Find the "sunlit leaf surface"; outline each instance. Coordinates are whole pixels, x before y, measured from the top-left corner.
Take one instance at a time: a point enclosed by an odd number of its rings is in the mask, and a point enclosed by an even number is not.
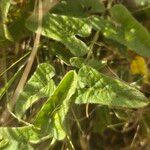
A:
[[[34,73],[30,79],[27,83],[24,89],[16,103],[15,112],[15,114],[19,117],[23,117],[24,114],[28,108],[32,106],[32,104],[36,102],[42,98],[46,98],[50,97],[55,89],[55,84],[52,78],[55,74],[55,70],[54,69],[51,65],[47,63],[42,63],[44,64],[40,64],[37,69]]]
[[[60,42],[66,46],[70,51],[70,52],[76,56],[81,56],[85,55],[88,51],[89,49],[87,45],[82,41],[77,38],[76,35],[83,37],[88,36],[90,35],[91,29],[90,25],[88,23],[87,19],[83,18],[78,18],[60,15],[53,14],[49,14],[45,16],[43,20],[43,24],[42,29],[43,27],[42,35],[43,35],[52,39]],[[38,23],[37,24],[37,19],[36,15],[32,15],[28,20],[26,24],[27,28],[28,28],[34,32],[36,32]]]
[[[44,133],[52,135],[54,138],[62,140],[60,139],[63,139],[65,137],[67,132],[68,132],[65,126],[64,127],[65,116],[66,116],[70,105],[72,100],[71,98],[72,96],[75,92],[77,84],[77,76],[75,72],[73,71],[71,71],[67,73],[60,83],[56,89],[54,93],[47,101],[43,106],[37,115],[34,123],[35,125],[36,126],[41,128],[43,132]]]
[[[101,104],[111,106],[123,107],[132,108],[137,108],[142,107],[148,105],[148,101],[144,95],[141,92],[125,83],[121,81],[104,75],[93,69],[85,66],[81,68],[79,72],[79,81],[78,96],[76,100],[76,103],[80,104],[91,103]]]
[[[0,130],[0,149],[10,150],[14,149],[13,150],[23,149],[27,150],[31,150],[34,148],[31,146],[31,142],[35,142],[40,140],[41,137],[39,136],[39,132],[38,130],[34,128],[29,126],[24,126],[26,127],[1,127]]]

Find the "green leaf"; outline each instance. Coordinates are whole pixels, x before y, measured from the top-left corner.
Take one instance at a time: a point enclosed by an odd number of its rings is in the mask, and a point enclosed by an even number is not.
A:
[[[105,9],[105,8],[102,2],[98,0],[62,0],[57,6],[52,9],[52,13],[63,15],[78,17],[87,17],[89,14],[94,13],[102,13]]]
[[[105,105],[117,107],[137,108],[146,106],[149,103],[145,96],[139,91],[138,90],[119,80],[106,76],[105,75],[100,73],[94,69],[85,66],[81,68],[78,75],[79,76],[79,80],[78,97],[77,97],[75,102],[79,104],[92,103],[100,104]]]
[[[40,137],[39,132],[38,130],[31,126],[25,126],[23,127],[0,127],[0,149],[11,150],[15,150],[22,149],[29,150],[33,149],[30,144],[32,142],[33,142],[39,141],[42,137]]]
[[[138,22],[124,6],[120,4],[113,6],[110,11],[112,17],[119,25],[121,30],[120,32],[122,32],[120,37],[118,32],[117,34],[119,35],[117,36],[113,35],[112,38],[110,34],[111,39],[113,39],[124,45],[125,45],[132,50],[141,55],[146,56],[150,56],[150,35],[146,29]],[[119,15],[122,14],[124,15]]]
[[[114,28],[115,29],[112,23],[101,17],[97,16],[93,16],[90,18],[90,22],[91,24],[93,29],[104,32],[106,28],[107,29],[111,29]]]
[[[84,64],[85,66],[84,59],[82,58],[76,57],[72,57],[70,60],[70,64],[75,67],[77,68],[81,68]]]
[[[1,17],[4,23],[7,19],[7,15],[9,10],[10,4],[10,0],[1,0],[0,3]]]
[[[48,46],[48,47],[51,52],[51,55],[52,53],[55,57],[56,56],[61,60],[62,60],[67,64],[69,64],[69,60],[72,56],[73,58],[73,56],[63,45],[58,42],[52,42],[54,43],[50,43]]]
[[[6,84],[3,88],[0,89],[0,101],[4,95],[7,91],[14,81],[18,76],[19,75],[22,68],[20,68],[14,75]]]
[[[96,108],[93,117],[94,115],[93,119],[94,118],[93,124],[93,128],[94,132],[98,133],[103,134],[104,130],[108,127],[108,125],[112,124],[111,123],[110,111],[109,108],[106,106],[103,106]]]
[[[63,124],[65,120],[65,117],[67,113],[72,99],[71,98],[72,96],[75,92],[77,84],[77,76],[75,72],[73,71],[71,71],[67,73],[58,86],[54,93],[47,101],[43,106],[37,115],[34,123],[36,126],[42,129],[43,133],[44,135],[44,133],[52,135],[53,137],[59,140],[63,139],[68,131],[66,131],[66,128],[64,124]]]
[[[0,23],[0,47],[5,48],[10,46],[14,42],[18,42],[24,38],[28,36],[32,35],[32,32],[28,30],[25,26],[26,19],[29,17],[30,13],[33,9],[34,8],[34,4],[33,1],[28,1],[30,2],[26,3],[25,8],[23,5],[20,10],[17,5],[15,9],[15,6],[12,6],[14,12],[13,13],[11,8],[11,10],[9,18],[9,21],[7,18],[8,8],[8,4],[10,7],[10,3],[7,2],[11,1],[12,0],[0,0],[3,1],[1,4],[3,12],[4,15],[4,13],[6,14],[4,18],[6,19],[4,20],[3,21],[1,25]],[[4,33],[4,31],[3,26],[5,26],[6,30],[5,28],[6,33]],[[2,16],[2,10],[1,12],[1,18]],[[7,6],[6,4],[7,3]],[[3,23],[4,22],[6,23]]]
[[[6,21],[7,23],[7,17],[10,6],[11,5],[10,0],[1,0],[0,3],[1,17],[2,18],[3,30],[6,40],[7,39],[11,41],[12,41],[12,38],[7,28]]]
[[[82,37],[89,36],[89,35],[91,31],[91,27],[90,27],[88,22],[87,19],[83,18],[78,18],[66,16],[59,15],[53,14],[48,14],[43,18],[42,35],[43,35],[52,39],[60,42],[66,46],[70,51],[73,55],[78,56],[82,56],[86,54],[89,50],[85,43],[77,38],[76,35],[78,35]],[[28,29],[34,32],[36,32],[38,26],[37,19],[36,15],[33,14],[27,21],[26,25]]]
[[[139,54],[147,57],[150,56],[150,35],[146,29],[137,21],[123,5],[119,4],[120,5],[114,5],[110,10],[110,11],[113,21],[109,21],[105,19],[98,16],[94,16],[90,18],[90,20],[91,24],[94,29],[102,32],[105,38],[112,40],[127,47],[131,50]],[[119,14],[124,14],[123,16]],[[114,25],[114,20],[116,21]]]
[[[81,1],[81,5],[83,5],[83,7],[82,8],[86,10],[84,11],[88,11],[90,13],[100,13],[104,12],[105,8],[105,7],[102,2],[103,1],[97,0],[78,0]]]
[[[92,67],[98,70],[102,68],[106,65],[106,62],[105,61],[103,62],[99,60],[95,59],[92,59],[86,60],[82,58],[76,57],[72,57],[70,60],[70,64],[75,67],[80,68],[85,65],[91,66]]]
[[[55,74],[55,70],[54,69],[51,65],[47,63],[44,63],[39,65],[34,73],[30,79],[27,83],[23,91],[19,97],[19,99],[17,101],[15,108],[15,114],[19,117],[21,118],[29,107],[33,105],[32,104],[36,102],[42,98],[46,98],[50,97],[53,93],[55,89],[55,84],[52,78]]]

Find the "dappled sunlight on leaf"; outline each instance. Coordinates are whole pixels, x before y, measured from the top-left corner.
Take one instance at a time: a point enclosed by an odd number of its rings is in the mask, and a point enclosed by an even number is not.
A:
[[[79,104],[92,103],[100,104],[117,107],[137,108],[146,106],[147,104],[148,106],[148,101],[144,95],[141,92],[125,83],[121,81],[104,75],[89,67],[84,66],[84,67],[81,68],[79,72],[79,79],[78,96],[75,102]]]

